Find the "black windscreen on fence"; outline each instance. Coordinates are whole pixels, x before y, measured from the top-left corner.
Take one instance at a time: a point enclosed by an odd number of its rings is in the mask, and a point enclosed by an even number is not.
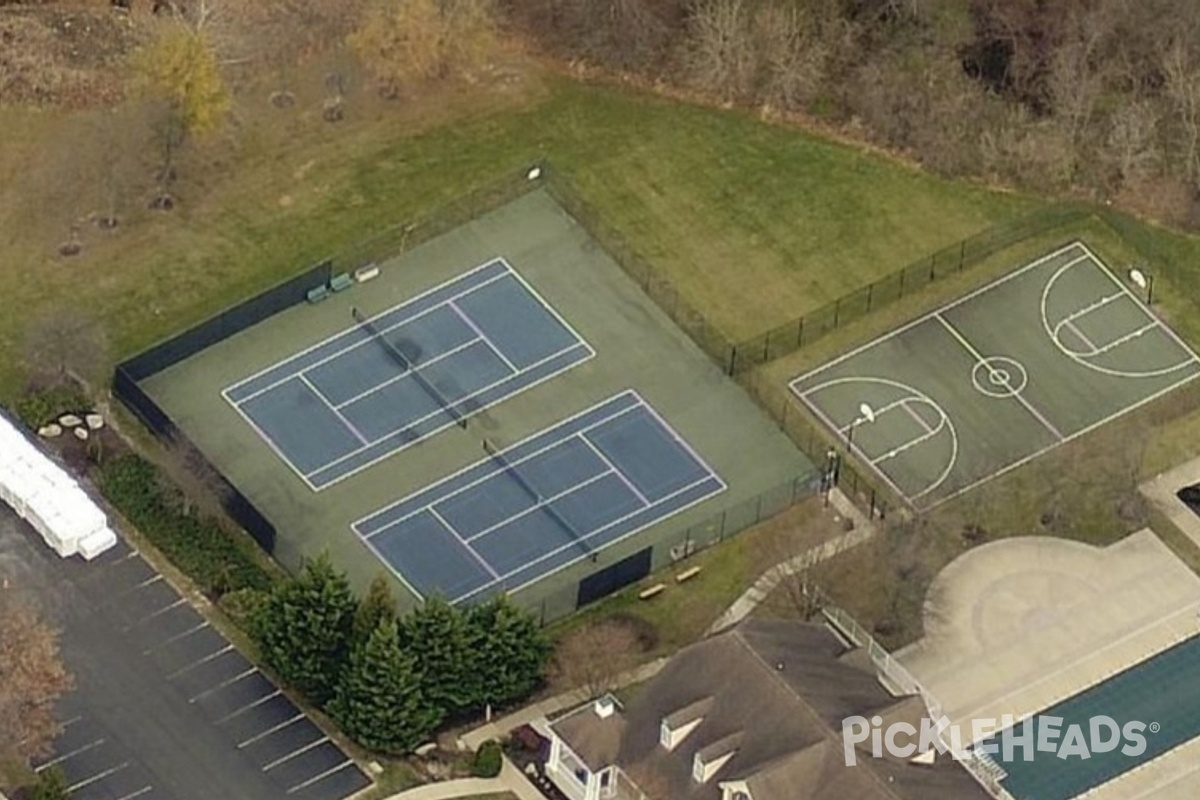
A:
[[[652,547],[648,547],[582,580],[579,585],[576,608],[582,607],[641,579],[650,573],[652,560]]]
[[[332,275],[332,262],[327,260],[316,265],[303,273],[224,311],[128,360],[121,365],[134,381],[140,381],[278,313],[304,301],[309,290],[328,283]]]

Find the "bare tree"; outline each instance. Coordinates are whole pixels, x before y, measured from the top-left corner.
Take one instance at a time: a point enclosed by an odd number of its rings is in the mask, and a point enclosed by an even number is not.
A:
[[[1133,99],[1119,106],[1109,119],[1109,126],[1105,140],[1105,153],[1123,183],[1142,179],[1153,173],[1161,157],[1157,139],[1157,129],[1159,122],[1159,111],[1153,102],[1143,99]]]
[[[828,47],[816,23],[802,6],[769,3],[760,7],[754,16],[754,38],[760,61],[762,73],[760,99],[771,105],[786,109],[794,109],[804,106],[821,91],[825,75],[825,61],[828,56]]]
[[[25,330],[23,357],[24,363],[33,374],[53,376],[60,379],[69,376],[85,383],[89,388],[98,386],[104,380],[110,366],[110,354],[107,337],[103,328],[86,310],[84,301],[80,300],[78,306],[55,306],[46,309],[31,319]]]
[[[1173,112],[1172,116],[1179,128],[1178,144],[1187,179],[1195,187],[1200,176],[1200,69],[1191,40],[1182,36],[1176,36],[1167,45],[1162,54],[1161,63],[1165,92],[1171,103]]]
[[[11,588],[0,589],[0,721],[0,755],[26,760],[45,755],[61,729],[54,714],[55,703],[73,687],[73,680],[61,662],[58,644],[58,632],[46,624],[33,609],[18,599]]]
[[[564,688],[581,690],[591,699],[617,687],[619,677],[637,665],[641,647],[636,633],[627,625],[615,620],[602,620],[590,623],[567,634],[556,647],[553,664],[554,680]]]
[[[692,81],[703,90],[719,95],[729,102],[742,97],[750,90],[756,67],[756,58],[752,33],[752,17],[746,0],[699,0],[693,7],[690,14],[686,44],[685,66]]]

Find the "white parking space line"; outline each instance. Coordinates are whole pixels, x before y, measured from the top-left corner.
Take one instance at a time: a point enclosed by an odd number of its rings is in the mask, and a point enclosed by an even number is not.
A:
[[[163,575],[159,573],[137,584],[134,588],[137,589],[143,588],[163,580]]]
[[[73,757],[79,755],[103,744],[106,740],[102,738],[64,754],[58,756],[36,767],[34,772],[40,772],[47,768],[68,760]]]
[[[338,765],[286,790],[286,794],[292,794],[313,784],[349,766],[353,765],[352,761],[348,760]]]
[[[328,736],[321,736],[320,738],[265,765],[261,770],[265,772],[291,759],[327,742],[331,741]]]
[[[186,603],[185,599],[181,597],[171,603],[138,620],[130,626],[125,626],[124,631],[126,632],[175,608]]]
[[[257,699],[252,702],[237,709],[223,717],[217,720],[214,724],[218,726],[230,720],[244,712],[259,706],[278,696],[282,695],[282,689],[276,689],[274,691]]]
[[[122,762],[122,763],[68,787],[68,792],[73,793],[78,790],[112,775],[128,767],[130,762]]]
[[[162,642],[144,650],[142,654],[147,655],[154,651],[171,644],[196,632],[204,628],[209,627],[209,622],[205,620],[190,628],[182,632],[172,636]]]
[[[190,670],[196,667],[206,663],[218,657],[235,649],[232,644],[226,644],[225,646],[167,675],[167,679],[171,680],[180,676]]]
[[[151,791],[152,787],[149,785],[116,799],[119,800],[133,800]]]
[[[275,725],[237,744],[237,748],[241,749],[298,721],[305,718],[304,713],[297,713],[296,716]]]
[[[211,688],[202,692],[188,700],[189,704],[193,704],[199,700],[212,694],[228,686],[257,671],[256,667],[251,668],[230,678]]]

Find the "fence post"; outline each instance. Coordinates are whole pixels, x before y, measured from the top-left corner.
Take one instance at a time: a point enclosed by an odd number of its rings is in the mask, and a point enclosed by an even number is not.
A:
[[[835,329],[839,326],[840,307],[841,297],[838,297],[835,301],[835,310],[833,322],[833,328]]]
[[[797,349],[803,348],[803,338],[805,317],[801,316],[798,321],[797,345]]]
[[[736,375],[737,353],[737,345],[731,345],[729,352],[729,359],[727,373],[730,377]]]
[[[868,313],[871,311],[874,282],[867,285],[867,291],[866,312]]]
[[[904,294],[904,280],[906,272],[906,269],[902,268],[899,274],[899,287],[898,300],[903,298]]]
[[[964,266],[966,241],[965,239],[960,242],[960,257],[958,270],[961,272]]]
[[[936,256],[932,254],[930,258],[929,273],[929,282],[932,282],[935,278],[935,270]]]

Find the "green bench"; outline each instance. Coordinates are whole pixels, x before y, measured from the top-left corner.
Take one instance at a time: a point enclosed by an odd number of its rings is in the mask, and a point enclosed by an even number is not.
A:
[[[314,304],[323,300],[330,295],[329,287],[322,285],[313,288],[308,291],[306,295],[307,303]]]
[[[348,273],[341,273],[330,279],[329,288],[334,292],[339,292],[349,288],[354,285],[354,281]]]

